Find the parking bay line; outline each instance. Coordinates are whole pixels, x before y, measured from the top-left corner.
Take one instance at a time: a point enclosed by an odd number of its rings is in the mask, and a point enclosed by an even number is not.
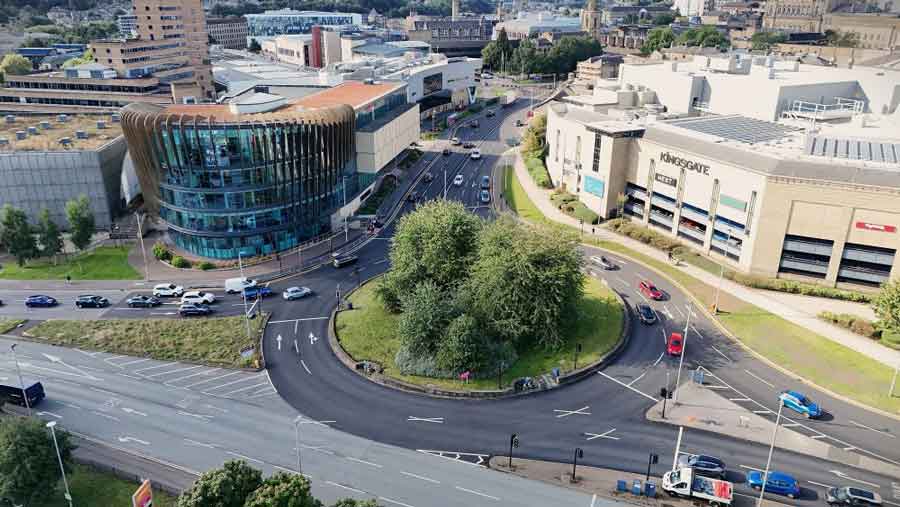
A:
[[[273,321],[269,321],[269,324],[287,323],[291,323],[303,321],[322,320],[326,320],[331,318],[329,317],[311,317],[309,318],[303,318],[283,320]]]
[[[200,375],[206,375],[216,371],[221,370],[221,368],[215,368],[211,370],[207,370],[173,379],[166,381],[167,384],[171,384],[188,378]]]
[[[190,389],[192,387],[208,382],[215,380],[221,379],[235,375],[243,373],[244,372],[237,371],[229,373],[224,375],[207,379],[183,387],[186,389]]]
[[[256,388],[260,388],[258,387],[264,386],[268,388],[268,382],[262,382],[262,383],[234,390],[227,393],[222,394],[221,396],[228,396],[251,389]]]
[[[151,375],[144,375],[148,379],[160,376],[185,371],[194,370],[198,368],[202,368],[205,366],[199,365],[195,365],[187,367],[170,371],[166,371],[158,373]]]
[[[743,370],[749,375],[772,388],[775,388],[775,385],[769,382],[754,374],[748,370]]]
[[[210,387],[206,388],[204,392],[213,390],[217,390],[227,386],[241,382],[247,381],[253,379],[253,377],[246,377],[224,384]],[[235,372],[238,373],[244,373],[242,372]],[[218,395],[221,396],[223,395]]]
[[[896,436],[884,431],[873,428],[862,424],[852,420],[849,420],[848,422],[858,427],[873,431],[884,435],[890,438],[896,438]]]

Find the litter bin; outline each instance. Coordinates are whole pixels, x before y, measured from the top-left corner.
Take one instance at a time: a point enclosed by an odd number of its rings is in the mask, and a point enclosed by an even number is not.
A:
[[[646,482],[645,485],[645,496],[649,498],[655,498],[656,494],[656,486],[654,482]]]
[[[632,487],[632,494],[636,496],[640,496],[642,492],[642,481],[638,480],[633,480]]]

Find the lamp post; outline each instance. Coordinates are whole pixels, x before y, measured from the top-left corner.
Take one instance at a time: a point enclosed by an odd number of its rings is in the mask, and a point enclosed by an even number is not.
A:
[[[55,433],[56,421],[51,421],[46,423],[46,425],[50,430],[57,456],[64,485],[64,497],[68,502],[69,506],[72,507],[72,498],[69,489],[65,472],[64,466],[62,461],[57,439]]]
[[[687,340],[691,314],[693,313],[690,304],[687,304],[687,310],[688,314],[682,340],[682,344],[678,370],[676,380],[676,385],[674,389],[673,400],[673,404],[678,404],[678,388],[680,384],[680,377],[683,365],[684,357],[686,353],[686,342]]]
[[[573,458],[573,466],[571,480],[573,484],[577,482],[576,469],[577,465],[577,461],[579,458],[583,458],[583,450],[580,448],[575,448]]]
[[[143,216],[139,213],[135,211],[135,215],[137,219],[138,234],[142,252],[144,265],[145,269],[145,280],[149,280],[149,266],[144,241],[142,230],[142,220]]]
[[[300,431],[299,427],[303,417],[298,415],[294,420],[295,432],[296,453],[297,459],[297,469],[298,473],[302,473],[301,462],[300,437]]]
[[[724,264],[720,264],[720,276],[718,282],[713,310],[714,314],[718,314],[719,300],[722,282],[724,275],[724,271],[725,267]],[[729,245],[732,234],[732,229],[728,227],[727,231],[728,237],[724,251],[726,258],[728,258],[728,254],[727,250]]]
[[[889,397],[893,397],[894,395],[894,391],[898,375],[898,372],[900,372],[900,365],[899,363],[896,367],[895,365],[895,370],[892,378],[891,385],[889,391]]]
[[[513,433],[510,438],[510,444],[508,458],[508,467],[511,471],[512,467],[512,454],[513,448],[518,448],[519,442],[518,435],[515,433]]]
[[[16,350],[17,344],[13,342],[10,347],[16,367],[17,373],[18,378],[24,401],[27,410],[30,417],[32,415],[31,410],[30,404],[28,399],[28,395],[26,391],[26,387],[23,380],[19,364],[17,359]]]
[[[770,466],[775,444],[777,432],[784,403],[780,402],[772,435],[764,474],[763,474],[759,497],[757,501],[757,507],[760,507],[762,502],[766,487],[767,478]]]
[[[252,341],[252,336],[249,319],[246,294],[242,285],[241,294],[243,302],[245,320],[246,330],[248,341]],[[238,255],[239,266],[242,282],[245,280],[244,273],[242,265],[242,252],[239,250]]]
[[[650,474],[652,465],[658,463],[658,455],[654,453],[650,453],[649,455],[647,472],[646,475],[645,482],[649,481]]]

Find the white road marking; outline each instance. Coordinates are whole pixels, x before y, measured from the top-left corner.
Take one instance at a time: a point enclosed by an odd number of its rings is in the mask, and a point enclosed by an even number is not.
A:
[[[406,422],[423,422],[443,424],[444,422],[444,417],[424,418],[409,416]]]
[[[729,398],[729,401],[735,402],[739,402],[752,401],[748,398]]]
[[[837,470],[831,470],[830,472],[834,474],[843,479],[852,481],[867,485],[871,487],[880,489],[880,485],[851,477],[845,473],[841,471]]]
[[[210,448],[214,448],[217,446],[214,444],[212,444],[200,442],[190,439],[186,438],[183,440],[189,445]]]
[[[721,390],[728,390],[729,388],[730,387],[719,385],[704,385],[703,387],[708,388],[706,389]]]
[[[394,504],[399,505],[402,507],[414,507],[410,505],[399,501],[388,498],[387,497],[379,496],[378,498],[383,501]]]
[[[826,437],[827,436],[819,434],[821,435],[814,435],[809,438],[815,439],[819,439],[826,438]]]
[[[646,373],[646,371],[645,370],[642,374],[637,377],[627,384],[629,386],[633,385],[636,382],[642,378]]]
[[[118,441],[121,443],[135,442],[146,446],[151,444],[149,442],[132,437],[128,436],[124,436],[126,437],[118,437]]]
[[[743,370],[749,375],[772,388],[775,388],[775,385],[769,382],[754,374],[748,370]]]
[[[347,490],[355,492],[362,495],[366,495],[369,494],[364,491],[337,483],[330,481],[326,481],[326,485],[327,484]]]
[[[203,414],[197,414],[179,410],[176,414],[181,415],[208,421],[214,417],[214,416],[207,415]]]
[[[667,344],[667,337],[665,329],[662,327],[660,328],[662,335],[664,344]]]
[[[115,365],[123,368],[130,365],[149,361],[152,359],[146,358],[140,358],[142,359],[138,359],[119,364]]]
[[[127,407],[122,407],[121,410],[126,413],[145,417],[147,416],[147,414]]]
[[[630,286],[627,281],[618,276],[615,276],[616,280],[620,282],[623,285],[627,287],[629,287]]]
[[[500,498],[483,493],[476,491],[460,487],[461,486],[459,486],[454,487],[458,490],[466,492],[497,501],[501,500],[500,499]]]
[[[93,414],[118,422],[120,419],[114,416],[97,411],[92,411]]]
[[[674,319],[674,317],[672,313],[669,309],[667,305],[665,305],[663,306],[664,312],[669,318],[670,319]]]
[[[739,467],[754,471],[763,472],[765,471],[762,469],[744,465],[739,465]]]
[[[61,402],[61,404],[69,408],[75,409],[77,410],[81,410],[81,408],[80,406],[64,402]]]
[[[305,424],[313,424],[325,427],[329,427],[326,425],[337,422],[333,420],[324,420],[320,421],[310,420],[303,420],[298,423],[302,425]]]
[[[435,484],[439,484],[441,483],[437,480],[426,477],[411,473],[403,471],[400,471],[401,474]]]
[[[222,394],[222,396],[228,396],[254,388],[258,388],[261,386],[269,387],[267,382],[263,382],[252,386],[242,388]]]
[[[654,367],[658,365],[666,353],[662,352],[655,362],[653,364]]]
[[[875,429],[857,422],[852,420],[849,420],[850,423],[856,426],[869,430],[882,434],[889,437],[890,438],[896,438],[896,436],[884,431]]]
[[[781,425],[784,427],[797,427],[801,425],[798,423],[786,423]]]
[[[317,317],[305,318],[293,319],[273,321],[268,322],[268,324],[289,323],[294,323],[303,321],[322,320],[326,320],[331,318],[326,316],[327,317]]]
[[[261,464],[265,463],[261,460],[249,457],[249,456],[244,455],[230,451],[226,451],[226,453],[241,459],[254,462]]]
[[[180,363],[174,362],[170,362],[172,363],[157,364],[159,365],[151,366],[149,367],[136,370],[135,369],[133,373],[140,373],[144,371],[147,371],[155,369],[160,368],[166,367],[179,364]]]
[[[601,434],[597,434],[588,432],[585,432],[584,435],[587,436],[586,440],[589,441],[599,438],[609,439],[614,440],[619,440],[619,437],[610,436],[610,434],[616,431],[616,427]]]
[[[759,414],[761,415],[766,414],[770,414],[773,412],[770,410],[756,410],[752,412],[755,414]]]
[[[682,318],[685,318],[686,316],[682,309],[678,306],[676,304],[675,308]]]
[[[204,367],[200,365],[191,366],[170,371],[166,371],[157,373],[150,375],[144,376],[148,379],[160,376],[169,374],[178,373],[184,371],[197,370],[195,369]]]
[[[45,411],[41,411],[36,414],[40,416],[43,415],[47,415],[53,417],[57,419],[61,419],[64,417],[63,416],[50,412]]]
[[[591,502],[590,507],[594,507],[597,499],[597,497],[596,493],[594,494],[593,494]]]
[[[230,385],[250,380],[253,378],[251,377],[247,377],[229,382],[224,384],[213,386],[207,388],[207,391],[213,390],[217,390]],[[238,373],[244,373],[242,372],[235,372]]]
[[[206,370],[181,377],[174,379],[169,380],[164,383],[168,384],[172,384],[179,381],[196,376],[201,375],[208,375],[222,369],[220,368],[215,368],[210,370]]]
[[[622,386],[655,402],[660,401],[655,398],[641,391],[618,380],[608,375],[601,371],[596,372],[608,379],[613,381]]]
[[[833,488],[833,486],[817,482],[813,481],[805,481],[807,482],[814,485],[819,486],[824,488],[829,489]]]
[[[696,327],[692,324],[691,327],[695,334],[697,334],[700,339],[703,339],[704,337]]]
[[[576,410],[566,410],[556,409],[552,410],[560,415],[556,415],[556,418],[561,418],[569,416],[576,414],[581,415],[591,415],[590,411],[589,413],[585,411],[589,409],[589,406],[585,406],[581,408]]]
[[[728,361],[731,362],[731,360],[729,357],[716,347],[712,345],[710,345],[710,347]]]
[[[382,465],[381,465],[363,460],[357,458],[351,457],[347,457],[348,460],[363,464],[377,468],[383,468]]]
[[[310,375],[312,375],[311,371],[310,370],[303,359],[301,359],[300,362],[306,372]]]

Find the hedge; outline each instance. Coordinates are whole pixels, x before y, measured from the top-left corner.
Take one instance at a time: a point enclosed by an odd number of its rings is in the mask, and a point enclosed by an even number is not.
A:
[[[191,262],[188,260],[180,256],[175,256],[171,262],[172,266],[176,268],[186,269],[191,267]]]
[[[562,191],[556,191],[550,197],[552,202],[559,210],[568,215],[581,220],[588,224],[595,224],[599,223],[600,218],[598,214],[589,209],[586,205],[577,199],[575,195]]]
[[[551,188],[552,184],[550,180],[549,174],[543,162],[538,158],[526,158],[525,164],[529,174],[536,185],[542,188]]]
[[[880,339],[882,332],[871,322],[855,315],[842,313],[838,314],[826,311],[822,311],[818,315],[819,318],[841,327],[848,329],[855,333],[869,338]]]

